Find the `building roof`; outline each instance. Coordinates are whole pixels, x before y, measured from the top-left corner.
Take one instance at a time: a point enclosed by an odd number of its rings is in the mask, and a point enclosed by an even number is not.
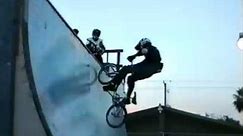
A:
[[[163,110],[165,114],[167,114],[171,112],[177,114],[184,116],[186,116],[192,118],[197,119],[211,123],[214,123],[219,125],[223,125],[229,127],[237,128],[238,129],[242,129],[243,131],[243,126],[233,125],[235,124],[228,123],[225,121],[223,121],[216,119],[211,118],[197,114],[192,113],[169,107],[161,106],[162,108],[162,112]],[[158,117],[159,113],[159,109],[158,111],[159,106],[156,106],[151,108],[139,111],[128,114],[127,119],[127,121],[141,120],[141,119],[149,117],[150,118],[154,118]]]

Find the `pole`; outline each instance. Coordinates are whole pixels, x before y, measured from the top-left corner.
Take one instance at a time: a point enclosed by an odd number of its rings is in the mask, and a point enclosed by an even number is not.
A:
[[[167,102],[166,93],[167,89],[167,85],[165,81],[163,81],[164,87],[164,106],[166,107],[167,103],[166,100]]]
[[[239,34],[241,34],[239,38],[242,38],[243,36],[242,37],[243,33],[243,0],[241,0],[240,3],[241,12],[240,17],[241,15],[241,20],[239,21],[241,21],[240,25],[241,23],[241,27],[240,30],[241,28],[241,33]],[[241,48],[241,66],[243,70],[243,68],[243,51]],[[241,84],[243,80],[243,71],[242,69],[241,71],[242,73],[241,74],[242,78],[241,76]]]

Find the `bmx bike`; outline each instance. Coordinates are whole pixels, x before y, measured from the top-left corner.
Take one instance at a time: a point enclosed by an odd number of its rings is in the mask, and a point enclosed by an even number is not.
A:
[[[126,104],[125,102],[126,98],[120,95],[119,95],[117,91],[108,91],[109,94],[112,98],[112,104],[108,109],[106,113],[106,121],[109,126],[113,128],[118,128],[122,126],[125,122],[127,114],[127,112],[126,107],[125,109]],[[104,85],[109,84],[109,83],[113,78],[117,73],[118,75],[118,70],[117,65],[116,65],[112,63],[107,63],[103,65],[98,74],[98,79],[100,83]],[[136,104],[136,92],[134,92],[134,97],[131,97],[132,103]],[[125,94],[124,90],[123,93]]]
[[[106,121],[109,126],[113,128],[118,128],[122,126],[125,122],[127,114],[127,111],[125,107],[126,106],[125,99],[126,101],[125,97],[121,97],[117,92],[117,91],[112,92],[108,91],[112,98],[112,104],[108,109],[106,115]],[[101,84],[106,85],[104,84],[109,84],[112,79],[118,74],[118,70],[117,65],[110,63],[106,64],[104,64],[98,74],[98,79]],[[128,98],[131,99],[132,99],[132,103],[135,104],[136,104],[136,92],[134,92],[134,97]],[[156,73],[162,72],[161,71],[163,67],[163,63],[161,63],[159,68],[157,69]],[[133,64],[134,63],[130,64],[133,65]]]

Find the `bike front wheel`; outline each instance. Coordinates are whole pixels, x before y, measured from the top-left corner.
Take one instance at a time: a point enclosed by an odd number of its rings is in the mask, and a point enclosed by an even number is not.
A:
[[[106,120],[108,125],[113,128],[118,128],[122,126],[125,122],[126,117],[127,115],[127,111],[125,107],[126,106],[115,105],[111,105],[106,114]]]
[[[104,64],[100,70],[98,74],[98,79],[100,83],[104,85],[109,83],[114,77],[118,72],[117,69],[117,65],[116,65],[112,63],[107,63],[109,64]]]

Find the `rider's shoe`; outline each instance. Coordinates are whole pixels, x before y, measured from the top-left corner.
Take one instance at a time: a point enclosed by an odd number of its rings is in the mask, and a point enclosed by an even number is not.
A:
[[[111,83],[105,86],[103,86],[103,90],[106,91],[116,91],[116,85],[113,83]]]
[[[132,99],[132,103],[136,105],[137,105],[136,92],[134,92],[134,97]]]

